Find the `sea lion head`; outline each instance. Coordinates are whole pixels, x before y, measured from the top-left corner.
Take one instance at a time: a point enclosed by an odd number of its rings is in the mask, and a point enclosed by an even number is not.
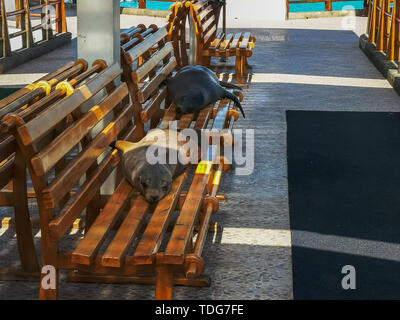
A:
[[[156,164],[152,165],[147,165],[142,168],[134,177],[135,181],[135,185],[140,192],[145,198],[148,202],[153,203],[158,202],[171,192],[172,183],[173,179],[172,174],[168,168],[164,165],[160,164]]]

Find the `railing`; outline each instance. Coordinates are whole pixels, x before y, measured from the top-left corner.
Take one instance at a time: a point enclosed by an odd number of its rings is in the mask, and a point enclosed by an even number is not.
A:
[[[400,47],[400,0],[370,0],[369,14],[368,17],[367,28],[368,42],[376,45],[376,51],[385,53],[387,61],[395,62],[399,65]]]
[[[287,20],[289,17],[289,6],[290,4],[313,3],[325,3],[325,11],[332,11],[332,3],[334,2],[338,2],[353,1],[355,0],[286,0],[286,6]]]
[[[22,48],[30,48],[36,45],[37,41],[50,40],[54,37],[54,33],[60,33],[67,32],[64,0],[15,0],[15,11],[6,11],[5,0],[0,0],[0,58],[8,57],[12,55],[13,50],[11,44],[11,40],[18,37],[22,38]],[[42,35],[41,39],[35,40],[33,36],[33,32],[41,30]],[[49,9],[54,7],[55,14],[51,15],[52,10]],[[15,26],[10,22],[15,19]],[[55,24],[55,29],[54,31],[51,24]],[[34,21],[38,23],[32,27]],[[32,20],[35,18],[40,18],[40,20]],[[13,28],[14,31],[10,32]]]

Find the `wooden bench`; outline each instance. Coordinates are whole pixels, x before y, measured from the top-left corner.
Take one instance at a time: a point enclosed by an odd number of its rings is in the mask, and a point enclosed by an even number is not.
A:
[[[69,63],[35,82],[17,91],[6,98],[0,101],[0,117],[4,119],[1,124],[0,145],[0,206],[14,207],[14,217],[4,217],[1,222],[1,228],[15,227],[21,265],[21,269],[4,268],[0,270],[0,276],[1,280],[30,279],[39,279],[40,274],[38,261],[32,237],[32,225],[39,225],[38,221],[30,218],[28,207],[28,198],[35,198],[35,191],[27,190],[26,167],[24,159],[13,136],[8,133],[13,123],[7,120],[11,113],[16,115],[25,121],[29,121],[56,101],[62,99],[68,94],[67,89],[72,88],[83,82],[106,67],[103,62],[97,61],[89,70],[86,61],[79,60]]]
[[[10,116],[8,121],[13,121],[13,132],[31,174],[36,193],[39,208],[42,242],[42,265],[51,265],[58,269],[73,270],[70,281],[121,283],[133,282],[156,285],[156,299],[171,299],[173,285],[209,286],[209,279],[202,275],[204,263],[201,257],[212,213],[218,209],[218,190],[221,174],[228,164],[216,157],[215,148],[210,148],[209,159],[215,162],[206,161],[188,170],[174,181],[171,193],[155,205],[149,205],[141,195],[134,193],[130,184],[117,172],[115,191],[110,196],[100,194],[101,186],[119,166],[120,160],[118,152],[108,147],[114,139],[137,141],[142,138],[149,127],[169,128],[171,121],[177,121],[179,128],[231,128],[239,115],[229,101],[222,101],[215,106],[210,106],[198,113],[178,116],[173,105],[168,98],[165,86],[159,88],[160,83],[172,74],[176,64],[171,43],[164,40],[169,31],[164,27],[150,34],[124,53],[124,77],[128,83],[113,84],[122,72],[118,64],[114,64],[77,89],[65,99],[57,102],[27,123],[17,115]],[[89,225],[84,236],[72,250],[60,250],[60,242],[64,240],[73,223],[85,211]],[[57,290],[40,287],[40,299],[53,299],[57,297]],[[76,115],[74,122],[68,126],[58,126],[72,113]],[[106,94],[99,102],[92,101],[94,96],[107,87]],[[68,159],[61,171],[53,170],[62,159]],[[79,111],[81,105],[89,103],[93,106],[86,112]],[[49,132],[57,132],[57,137],[51,140],[44,139]],[[173,211],[178,211],[180,215],[174,220]],[[79,145],[83,149],[79,152],[72,152]],[[93,130],[101,121],[101,130]],[[189,182],[188,190],[183,187]],[[69,195],[74,186],[75,192]],[[132,103],[126,98],[130,96]],[[193,242],[195,232],[197,236]]]
[[[226,34],[223,32],[217,32],[218,26],[218,16],[219,14],[209,1],[192,0],[194,1],[184,1],[184,7],[188,10],[188,14],[193,21],[196,37],[196,64],[210,67],[211,57],[218,57],[223,58],[232,57],[236,57],[235,67],[236,75],[240,77],[247,74],[248,63],[247,58],[252,56],[254,46],[256,39],[248,32],[232,33]]]

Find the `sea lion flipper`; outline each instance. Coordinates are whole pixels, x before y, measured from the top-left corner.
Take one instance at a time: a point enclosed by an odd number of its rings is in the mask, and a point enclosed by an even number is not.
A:
[[[242,91],[242,88],[233,84],[223,81],[219,81],[220,85],[224,87],[238,90]]]
[[[224,98],[228,98],[231,99],[240,110],[244,118],[245,118],[245,114],[241,104],[239,100],[236,95],[233,94],[227,90],[225,90],[225,93]]]

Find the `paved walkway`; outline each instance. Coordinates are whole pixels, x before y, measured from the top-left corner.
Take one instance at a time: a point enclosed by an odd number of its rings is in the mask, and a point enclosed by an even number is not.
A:
[[[229,199],[219,207],[218,218],[225,228],[222,234],[209,234],[205,248],[205,272],[213,280],[210,288],[175,288],[175,299],[292,299],[291,233],[289,221],[286,152],[286,133],[285,110],[372,111],[400,111],[399,97],[358,48],[358,36],[365,28],[366,18],[357,18],[349,30],[342,30],[342,18],[328,19],[298,20],[272,24],[265,28],[251,29],[257,40],[254,54],[250,61],[253,66],[253,75],[249,87],[244,90],[244,105],[247,117],[238,121],[237,128],[255,128],[255,170],[251,176],[237,176],[231,173],[224,176],[222,191],[227,193]],[[60,299],[151,299],[154,295],[154,286],[129,285],[73,284],[62,280],[60,291]],[[0,281],[0,299],[37,298],[38,283]],[[48,72],[48,59],[55,63],[65,59],[75,57],[72,44],[69,51],[65,48],[52,52],[29,69],[23,66],[11,71],[10,75],[23,72]],[[16,241],[13,230],[0,233],[0,265],[4,266],[18,263],[16,252]],[[143,17],[122,17],[122,27],[144,22]],[[10,211],[1,209],[0,217],[10,215]],[[68,20],[72,31],[74,21],[73,17]],[[152,19],[156,23],[163,24],[162,19]]]

